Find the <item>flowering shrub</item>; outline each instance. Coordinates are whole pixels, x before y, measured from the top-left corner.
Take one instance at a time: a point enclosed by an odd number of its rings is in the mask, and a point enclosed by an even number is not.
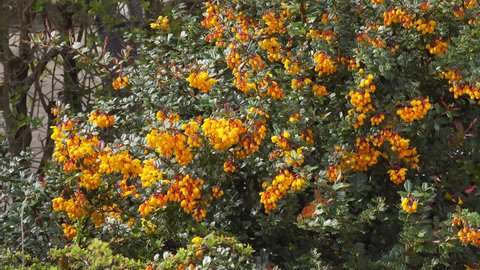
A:
[[[311,268],[455,268],[474,265],[478,260],[478,216],[465,214],[478,210],[476,183],[479,179],[478,126],[480,91],[480,66],[474,55],[480,51],[477,16],[480,4],[475,1],[290,1],[208,1],[201,21],[179,11],[161,15],[151,26],[153,30],[131,36],[137,45],[135,54],[120,61],[112,86],[120,95],[98,97],[91,113],[72,115],[62,107],[52,137],[55,141],[55,164],[50,171],[50,181],[59,190],[51,205],[62,219],[66,238],[83,245],[89,238],[114,239],[112,244],[121,253],[150,260],[161,251],[173,250],[193,239],[193,244],[160,267],[186,269],[199,266],[204,241],[193,237],[215,231],[229,232],[254,249],[259,267]],[[136,245],[148,248],[139,251]]]

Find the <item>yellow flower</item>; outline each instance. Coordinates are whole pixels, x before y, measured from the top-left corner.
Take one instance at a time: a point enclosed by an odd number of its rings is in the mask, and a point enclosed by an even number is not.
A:
[[[213,119],[209,118],[204,121],[202,128],[205,136],[209,139],[211,146],[216,150],[220,150],[224,151],[227,150],[234,145],[239,142],[241,134],[245,133],[246,131],[241,120],[237,119]]]
[[[330,57],[325,54],[327,53],[321,52],[319,53],[315,53],[314,56],[314,60],[316,64],[315,69],[318,73],[319,78],[320,77],[324,75],[329,75],[335,73],[337,69],[334,61],[332,61]]]
[[[406,173],[407,169],[405,168],[402,168],[394,170],[390,170],[388,171],[390,178],[390,180],[396,184],[399,184],[405,181]]]
[[[315,83],[312,87],[312,92],[313,92],[315,96],[322,97],[328,95],[328,92],[325,86],[320,85],[316,84]]]
[[[223,168],[224,166],[224,170],[226,173],[231,172],[235,172],[236,168],[232,160],[230,159],[225,162]]]
[[[273,210],[277,208],[277,201],[281,199],[286,195],[289,190],[293,191],[297,191],[302,189],[306,186],[306,182],[305,177],[301,176],[293,175],[288,170],[284,170],[283,172],[278,175],[272,180],[271,185],[262,185],[266,190],[259,193],[260,197],[260,202],[264,205],[265,209],[265,213],[268,214]]]
[[[114,122],[114,116],[103,113],[94,112],[90,114],[89,121],[97,126],[97,127],[102,128],[106,127],[113,126]]]
[[[122,89],[123,88],[127,85],[129,81],[128,77],[124,76],[118,76],[112,83],[114,90]]]
[[[75,226],[68,224],[64,224],[66,223],[62,224],[63,228],[63,233],[64,231],[65,236],[68,240],[72,240],[77,234],[77,230],[76,230]]]
[[[438,54],[442,54],[446,51],[448,46],[448,42],[444,42],[438,39],[434,39],[434,44],[427,44],[426,47],[430,54],[436,55]]]
[[[410,214],[417,213],[418,201],[411,198],[412,197],[406,196],[408,197],[403,198],[401,204],[402,208],[406,213]]]
[[[207,93],[211,90],[212,86],[216,83],[216,79],[212,78],[210,78],[207,72],[203,71],[201,72],[197,72],[191,73],[189,77],[186,79],[189,84],[190,87],[196,88],[205,93]]]
[[[398,115],[402,118],[402,120],[408,123],[421,119],[426,115],[429,109],[431,109],[431,103],[430,105],[429,100],[428,98],[426,99],[415,99],[410,102],[411,107],[409,106],[405,106],[397,110],[396,113]]]
[[[169,23],[169,21],[167,17],[159,16],[156,21],[150,24],[150,27],[153,29],[163,30],[167,30],[170,28]]]
[[[202,241],[202,238],[198,236],[195,237],[191,240],[192,242],[195,246],[196,247],[200,246]]]
[[[64,199],[63,197],[57,197],[52,200],[52,206],[55,212],[56,211],[61,211],[65,210]]]

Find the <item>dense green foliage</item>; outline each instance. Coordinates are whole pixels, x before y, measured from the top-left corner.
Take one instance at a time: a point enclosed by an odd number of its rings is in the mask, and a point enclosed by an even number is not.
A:
[[[480,242],[477,183],[480,179],[479,102],[480,98],[479,23],[476,18],[480,4],[475,1],[312,1],[245,1],[208,1],[203,18],[196,17],[182,8],[167,10],[147,29],[140,29],[126,35],[124,40],[130,45],[117,60],[108,54],[99,58],[86,47],[78,49],[77,57],[90,70],[110,71],[105,78],[114,74],[112,88],[106,87],[96,93],[89,112],[76,113],[59,103],[55,109],[57,126],[52,127],[55,144],[54,161],[37,193],[52,200],[53,210],[40,210],[50,218],[55,212],[60,222],[65,234],[74,244],[64,249],[51,251],[51,259],[59,266],[77,269],[101,267],[146,267],[150,269],[269,269],[274,266],[284,269],[455,269],[476,266]],[[105,256],[91,255],[93,249],[101,249]]]

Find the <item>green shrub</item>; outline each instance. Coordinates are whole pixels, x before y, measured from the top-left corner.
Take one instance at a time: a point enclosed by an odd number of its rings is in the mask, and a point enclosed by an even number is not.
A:
[[[364,269],[457,268],[474,265],[478,258],[478,199],[476,186],[480,176],[478,125],[480,91],[478,55],[480,30],[475,15],[480,5],[475,1],[289,1],[239,1],[214,1],[206,3],[205,18],[197,18],[179,9],[162,15],[151,30],[133,34],[126,38],[137,45],[126,52],[115,68],[117,79],[93,105],[95,111],[73,115],[61,108],[52,138],[56,141],[55,162],[47,178],[59,196],[53,201],[53,208],[63,220],[66,236],[82,248],[94,237],[107,242],[114,253],[147,261],[167,251],[173,252],[196,236],[225,231],[252,248],[239,247],[235,254],[216,254],[225,268],[231,267],[227,259],[244,264],[241,268],[278,266],[285,269],[315,269],[360,268]],[[207,254],[198,255],[195,246],[190,245],[160,263],[160,268],[189,267],[190,263],[206,265]],[[219,245],[231,238],[213,238]],[[107,56],[104,66],[112,62]]]

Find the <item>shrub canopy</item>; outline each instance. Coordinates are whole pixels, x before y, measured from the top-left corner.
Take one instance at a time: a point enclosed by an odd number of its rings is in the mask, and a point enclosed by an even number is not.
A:
[[[480,179],[478,125],[480,94],[480,30],[477,17],[480,4],[473,0],[465,1],[256,1],[207,1],[203,18],[197,18],[180,9],[162,14],[149,30],[130,34],[126,38],[131,45],[113,67],[109,56],[91,64],[114,69],[112,88],[99,91],[91,112],[72,115],[67,108],[58,107],[58,125],[52,127],[55,142],[54,165],[49,171],[47,182],[57,195],[51,203],[62,222],[66,238],[82,246],[94,237],[108,242],[115,252],[147,261],[166,251],[173,252],[193,239],[193,243],[161,265],[166,268],[216,265],[231,269],[279,266],[285,269],[326,268],[398,269],[475,267],[480,242],[477,183]],[[217,245],[232,245],[231,256],[220,256]],[[228,235],[234,238],[211,237],[211,232]]]

